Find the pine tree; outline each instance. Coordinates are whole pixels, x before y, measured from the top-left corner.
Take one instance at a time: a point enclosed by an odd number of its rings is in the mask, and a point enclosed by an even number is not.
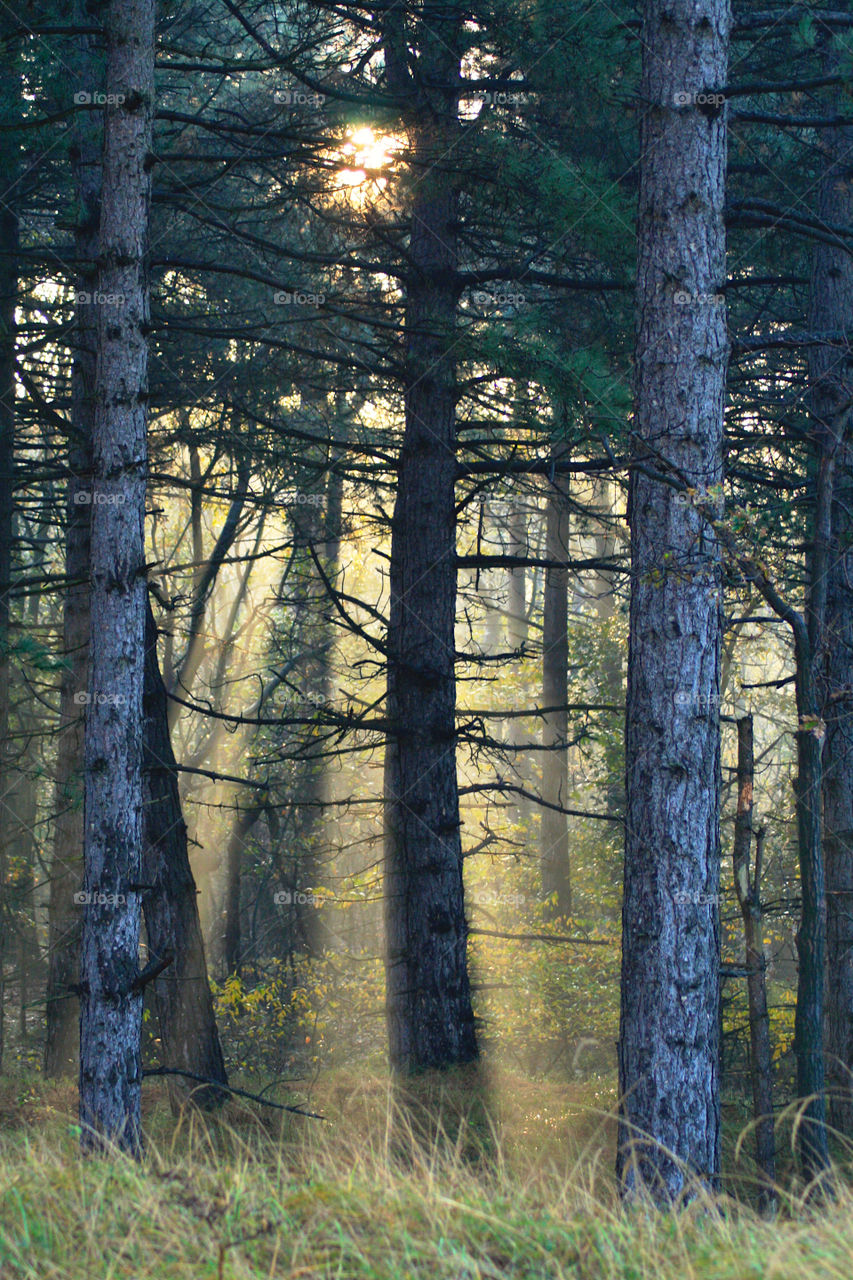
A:
[[[629,507],[632,548],[626,751],[627,788],[621,1018],[619,1049],[620,1118],[617,1171],[627,1193],[645,1190],[662,1203],[693,1194],[694,1177],[715,1186],[720,1163],[720,1111],[718,1065],[719,937],[718,914],[720,751],[718,716],[721,576],[719,551],[700,514],[684,501],[679,486],[712,492],[722,478],[722,440],[727,344],[724,309],[719,299],[725,271],[723,213],[727,132],[724,107],[706,98],[726,82],[729,12],[726,0],[701,5],[692,0],[646,0],[641,31],[643,57],[637,297],[636,422]]]

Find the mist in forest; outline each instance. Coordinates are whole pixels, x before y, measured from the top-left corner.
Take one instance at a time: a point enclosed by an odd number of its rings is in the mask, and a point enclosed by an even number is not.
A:
[[[853,14],[814,3],[754,8],[721,0],[340,3],[33,0],[0,16],[0,1280],[81,1275],[628,1276],[772,1273],[779,1246],[806,1277],[848,1264],[853,1126],[853,362],[853,118],[848,115]]]

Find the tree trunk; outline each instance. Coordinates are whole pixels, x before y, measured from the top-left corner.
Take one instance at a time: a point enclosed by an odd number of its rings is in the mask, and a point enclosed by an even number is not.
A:
[[[772,1081],[772,1059],[767,1001],[760,890],[763,832],[758,832],[754,876],[750,867],[753,833],[754,755],[752,715],[738,719],[738,758],[737,767],[738,793],[733,854],[733,873],[735,889],[743,918],[747,977],[751,1061],[757,1165],[763,1177],[762,1200],[767,1207],[775,1200],[775,1147]]]
[[[111,0],[107,15],[107,94],[114,103],[106,113],[99,253],[98,356],[92,459],[93,473],[91,544],[91,668],[85,733],[84,850],[85,907],[81,967],[80,1114],[84,1147],[99,1147],[108,1139],[134,1154],[140,1147],[140,1039],[142,988],[138,967],[141,906],[143,705],[146,600],[144,526],[147,459],[147,328],[149,320],[145,264],[149,216],[155,13],[153,0]]]
[[[527,794],[512,796],[507,807],[507,815],[511,824],[531,831],[534,805],[530,797],[535,790],[530,753],[524,749],[531,738],[522,721],[513,719],[504,722],[503,733],[509,748],[508,753],[512,782]],[[509,648],[520,651],[527,649],[530,633],[529,618],[528,568],[522,565],[511,568],[508,573],[506,631]],[[508,554],[521,559],[534,553],[530,543],[530,527],[534,512],[516,496],[507,515]],[[510,675],[513,681],[520,684],[524,692],[522,696],[526,701],[529,690],[522,676],[523,659],[519,658],[510,665]]]
[[[207,563],[195,569],[193,594],[185,653],[169,690],[170,694],[183,699],[192,697],[195,681],[205,656],[207,641],[204,629],[204,622],[208,604],[220,570],[238,535],[251,475],[250,454],[240,451],[236,463],[237,482],[227,515]],[[181,703],[173,699],[168,704],[169,730],[174,729],[183,710]],[[197,488],[193,492],[193,511],[194,547],[201,543],[197,526],[200,498],[199,492]]]
[[[527,644],[529,633],[527,587],[527,570],[525,566],[514,566],[508,572],[507,634],[510,646],[519,650]],[[511,556],[522,558],[531,554],[529,539],[529,514],[517,500],[510,510],[508,521],[509,541],[508,552]]]
[[[153,982],[154,1001],[159,1023],[162,1065],[227,1085],[227,1077],[213,1009],[197,901],[197,894],[187,851],[187,832],[182,812],[177,770],[168,727],[168,699],[157,659],[157,626],[148,602],[146,616],[144,717],[145,721],[143,839],[143,906],[150,964],[156,966],[171,955],[171,962]],[[189,1097],[201,1107],[213,1107],[227,1099],[227,1092],[176,1078],[170,1081],[170,1092],[175,1108]]]
[[[263,803],[257,802],[246,808],[239,808],[233,820],[226,855],[225,927],[223,949],[225,973],[239,975],[243,953],[241,912],[242,858],[246,841],[263,812]]]
[[[626,737],[627,796],[619,1064],[621,1102],[617,1170],[626,1195],[644,1190],[663,1205],[692,1196],[697,1181],[715,1187],[720,1164],[719,1035],[719,834],[720,750],[718,701],[721,621],[719,548],[703,517],[657,476],[670,472],[700,491],[720,483],[727,344],[724,307],[717,300],[725,277],[724,202],[726,143],[725,109],[696,104],[696,97],[726,83],[729,10],[725,0],[645,0],[642,33],[643,57],[636,374],[636,427],[629,510],[633,546]]]
[[[15,753],[15,773],[3,800],[13,875],[9,888],[11,895],[11,919],[17,934],[19,997],[19,1035],[22,1045],[28,1038],[27,1008],[31,978],[38,974],[39,950],[34,916],[37,806],[35,763],[29,756],[34,717],[20,707],[16,729],[17,734],[28,736],[19,738],[19,749]],[[39,597],[32,595],[29,602]]]
[[[833,399],[832,379],[824,383],[822,375],[827,369],[825,348],[821,355],[812,356],[811,371],[815,419],[814,511],[811,523],[804,618],[798,618],[794,627],[798,726],[796,735],[798,773],[794,784],[796,805],[801,896],[801,918],[796,940],[798,955],[798,980],[794,1044],[797,1067],[797,1094],[801,1104],[796,1143],[804,1177],[808,1180],[824,1175],[830,1166],[825,1119],[824,990],[826,979],[826,892],[822,845],[823,743],[825,727],[821,717],[823,699],[819,692],[820,660],[829,639],[826,628],[833,541],[833,519],[839,454],[850,411]],[[827,291],[817,273],[812,306],[814,317],[826,318]]]
[[[303,566],[304,584],[293,622],[306,658],[297,666],[299,687],[304,695],[314,695],[320,708],[330,700],[332,689],[333,631],[329,623],[328,611],[330,604],[324,579],[335,583],[339,548],[342,490],[341,469],[330,471],[323,507],[319,503],[294,506],[291,517],[295,549]],[[328,910],[320,907],[313,891],[325,881],[324,872],[328,867],[327,820],[328,760],[310,758],[316,753],[315,736],[306,725],[302,745],[305,757],[300,763],[293,790],[294,814],[292,882],[295,892],[288,913],[289,934],[298,951],[317,956],[328,948]],[[326,395],[307,389],[302,391],[302,406],[318,411],[322,421],[328,421]]]
[[[423,27],[411,111],[414,172],[405,322],[405,424],[392,526],[389,626],[387,640],[387,717],[389,725],[385,765],[385,872],[387,1020],[391,1065],[404,1073],[475,1061],[477,1048],[467,963],[467,942],[455,746],[455,366],[452,353],[455,339],[458,196],[449,156],[457,129],[460,17],[452,6]],[[396,84],[406,68],[406,51],[388,45],[389,83]]]
[[[542,694],[544,706],[562,708],[546,714],[543,733],[544,745],[549,749],[543,754],[541,795],[550,804],[566,806],[568,798],[568,710],[568,568],[546,568],[544,584]],[[549,902],[548,912],[551,917],[567,917],[572,909],[568,819],[566,815],[554,809],[542,808],[541,813],[542,892]],[[550,483],[546,505],[546,558],[566,564],[568,557],[569,527],[568,488],[566,480],[557,478]]]
[[[824,719],[826,724],[823,764],[823,804],[827,919],[826,1049],[830,1120],[834,1128],[848,1137],[853,1136],[853,914],[853,521],[853,451],[848,444],[844,450],[840,481],[834,505],[833,538],[826,622]]]
[[[614,623],[618,615],[615,575],[610,571],[600,570],[593,576],[597,616],[600,627],[600,693],[603,701],[622,706],[625,696],[623,670],[623,645],[615,633]],[[608,480],[603,479],[595,482],[594,488],[596,504],[606,516],[601,522],[595,536],[595,555],[603,559],[613,558],[620,549],[614,531],[615,490]],[[624,784],[624,740],[621,733],[605,755],[606,771],[605,780],[606,811],[623,816],[625,803]],[[613,713],[607,715],[607,723],[615,726],[616,717]]]
[[[14,525],[15,433],[15,351],[16,333],[18,220],[12,199],[0,205],[0,1065],[3,1057],[5,1036],[5,963],[10,911],[7,899],[13,816],[8,806],[1,804],[11,785],[12,764],[9,715],[10,709],[10,691],[11,597]],[[4,172],[8,181],[8,167]]]
[[[853,326],[853,263],[844,246],[817,242],[813,251],[810,330],[826,339],[809,347],[810,405],[819,452],[837,447],[838,454],[827,557],[826,607],[818,676],[822,713],[826,731],[823,753],[823,807],[827,918],[827,967],[825,1038],[830,1119],[834,1129],[853,1137],[853,877],[853,452],[839,418],[853,397],[853,360],[847,335]],[[825,225],[849,225],[853,220],[853,131],[849,127],[820,130],[819,142],[825,157],[819,192],[819,216]]]
[[[14,748],[10,738],[11,618],[11,598],[13,566],[15,480],[16,386],[16,310],[19,292],[18,133],[5,131],[3,135],[2,155],[4,195],[0,208],[0,1067],[3,1061],[5,1041],[5,969],[11,914],[8,898],[15,816],[3,802],[13,784]],[[8,94],[9,107],[2,120],[6,130],[20,121],[22,89],[15,15],[7,10],[0,17],[0,70],[10,85],[3,92]]]
[[[823,1045],[823,1014],[825,969],[826,906],[820,806],[822,786],[822,735],[812,661],[812,644],[797,643],[797,703],[799,726],[796,736],[798,773],[794,783],[797,819],[800,880],[802,902],[800,922],[796,938],[798,957],[798,981],[794,1043],[797,1066],[797,1095],[801,1103],[796,1145],[805,1178],[810,1181],[830,1167],[825,1119],[825,1075]]]
[[[50,879],[46,1034],[43,1064],[47,1077],[76,1074],[79,1055],[79,1008],[74,992],[78,981],[82,915],[74,896],[83,879],[83,709],[81,702],[88,685],[90,613],[89,578],[91,504],[91,445],[95,398],[97,319],[92,302],[81,301],[96,292],[101,175],[102,125],[98,112],[79,111],[74,114],[71,160],[78,215],[74,236],[77,262],[75,321],[64,555],[66,582],[63,599],[63,655],[56,765],[54,845]],[[84,35],[75,65],[76,83],[84,91],[96,91],[92,38]],[[74,19],[83,25],[83,5],[76,3]]]

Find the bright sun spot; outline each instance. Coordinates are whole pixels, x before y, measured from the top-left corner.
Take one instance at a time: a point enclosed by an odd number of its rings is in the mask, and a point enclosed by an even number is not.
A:
[[[375,182],[381,189],[385,187],[387,180],[382,171],[392,163],[394,154],[402,145],[400,141],[391,136],[382,134],[378,135],[368,126],[361,126],[349,132],[347,141],[341,149],[347,165],[340,173],[341,184],[350,187],[358,186],[367,181]]]

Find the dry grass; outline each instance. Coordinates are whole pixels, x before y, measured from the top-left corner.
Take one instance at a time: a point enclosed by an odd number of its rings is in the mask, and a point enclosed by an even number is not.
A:
[[[36,1078],[6,1081],[0,1091],[0,1275],[3,1280],[256,1280],[261,1277],[314,1277],[367,1280],[505,1280],[510,1277],[592,1280],[715,1280],[848,1278],[853,1270],[853,1196],[845,1191],[820,1214],[790,1198],[772,1224],[733,1203],[697,1204],[678,1216],[620,1208],[611,1179],[612,1130],[606,1113],[613,1100],[606,1087],[561,1088],[500,1075],[487,1083],[500,1102],[486,1119],[478,1083],[466,1078],[442,1097],[446,1136],[401,1160],[395,1154],[401,1121],[392,1126],[388,1082],[340,1072],[317,1086],[310,1103],[329,1117],[327,1123],[289,1118],[260,1121],[248,1109],[231,1106],[215,1122],[188,1115],[176,1127],[162,1092],[147,1087],[145,1114],[149,1150],[141,1166],[121,1157],[82,1159],[78,1156],[71,1087],[50,1087]]]

